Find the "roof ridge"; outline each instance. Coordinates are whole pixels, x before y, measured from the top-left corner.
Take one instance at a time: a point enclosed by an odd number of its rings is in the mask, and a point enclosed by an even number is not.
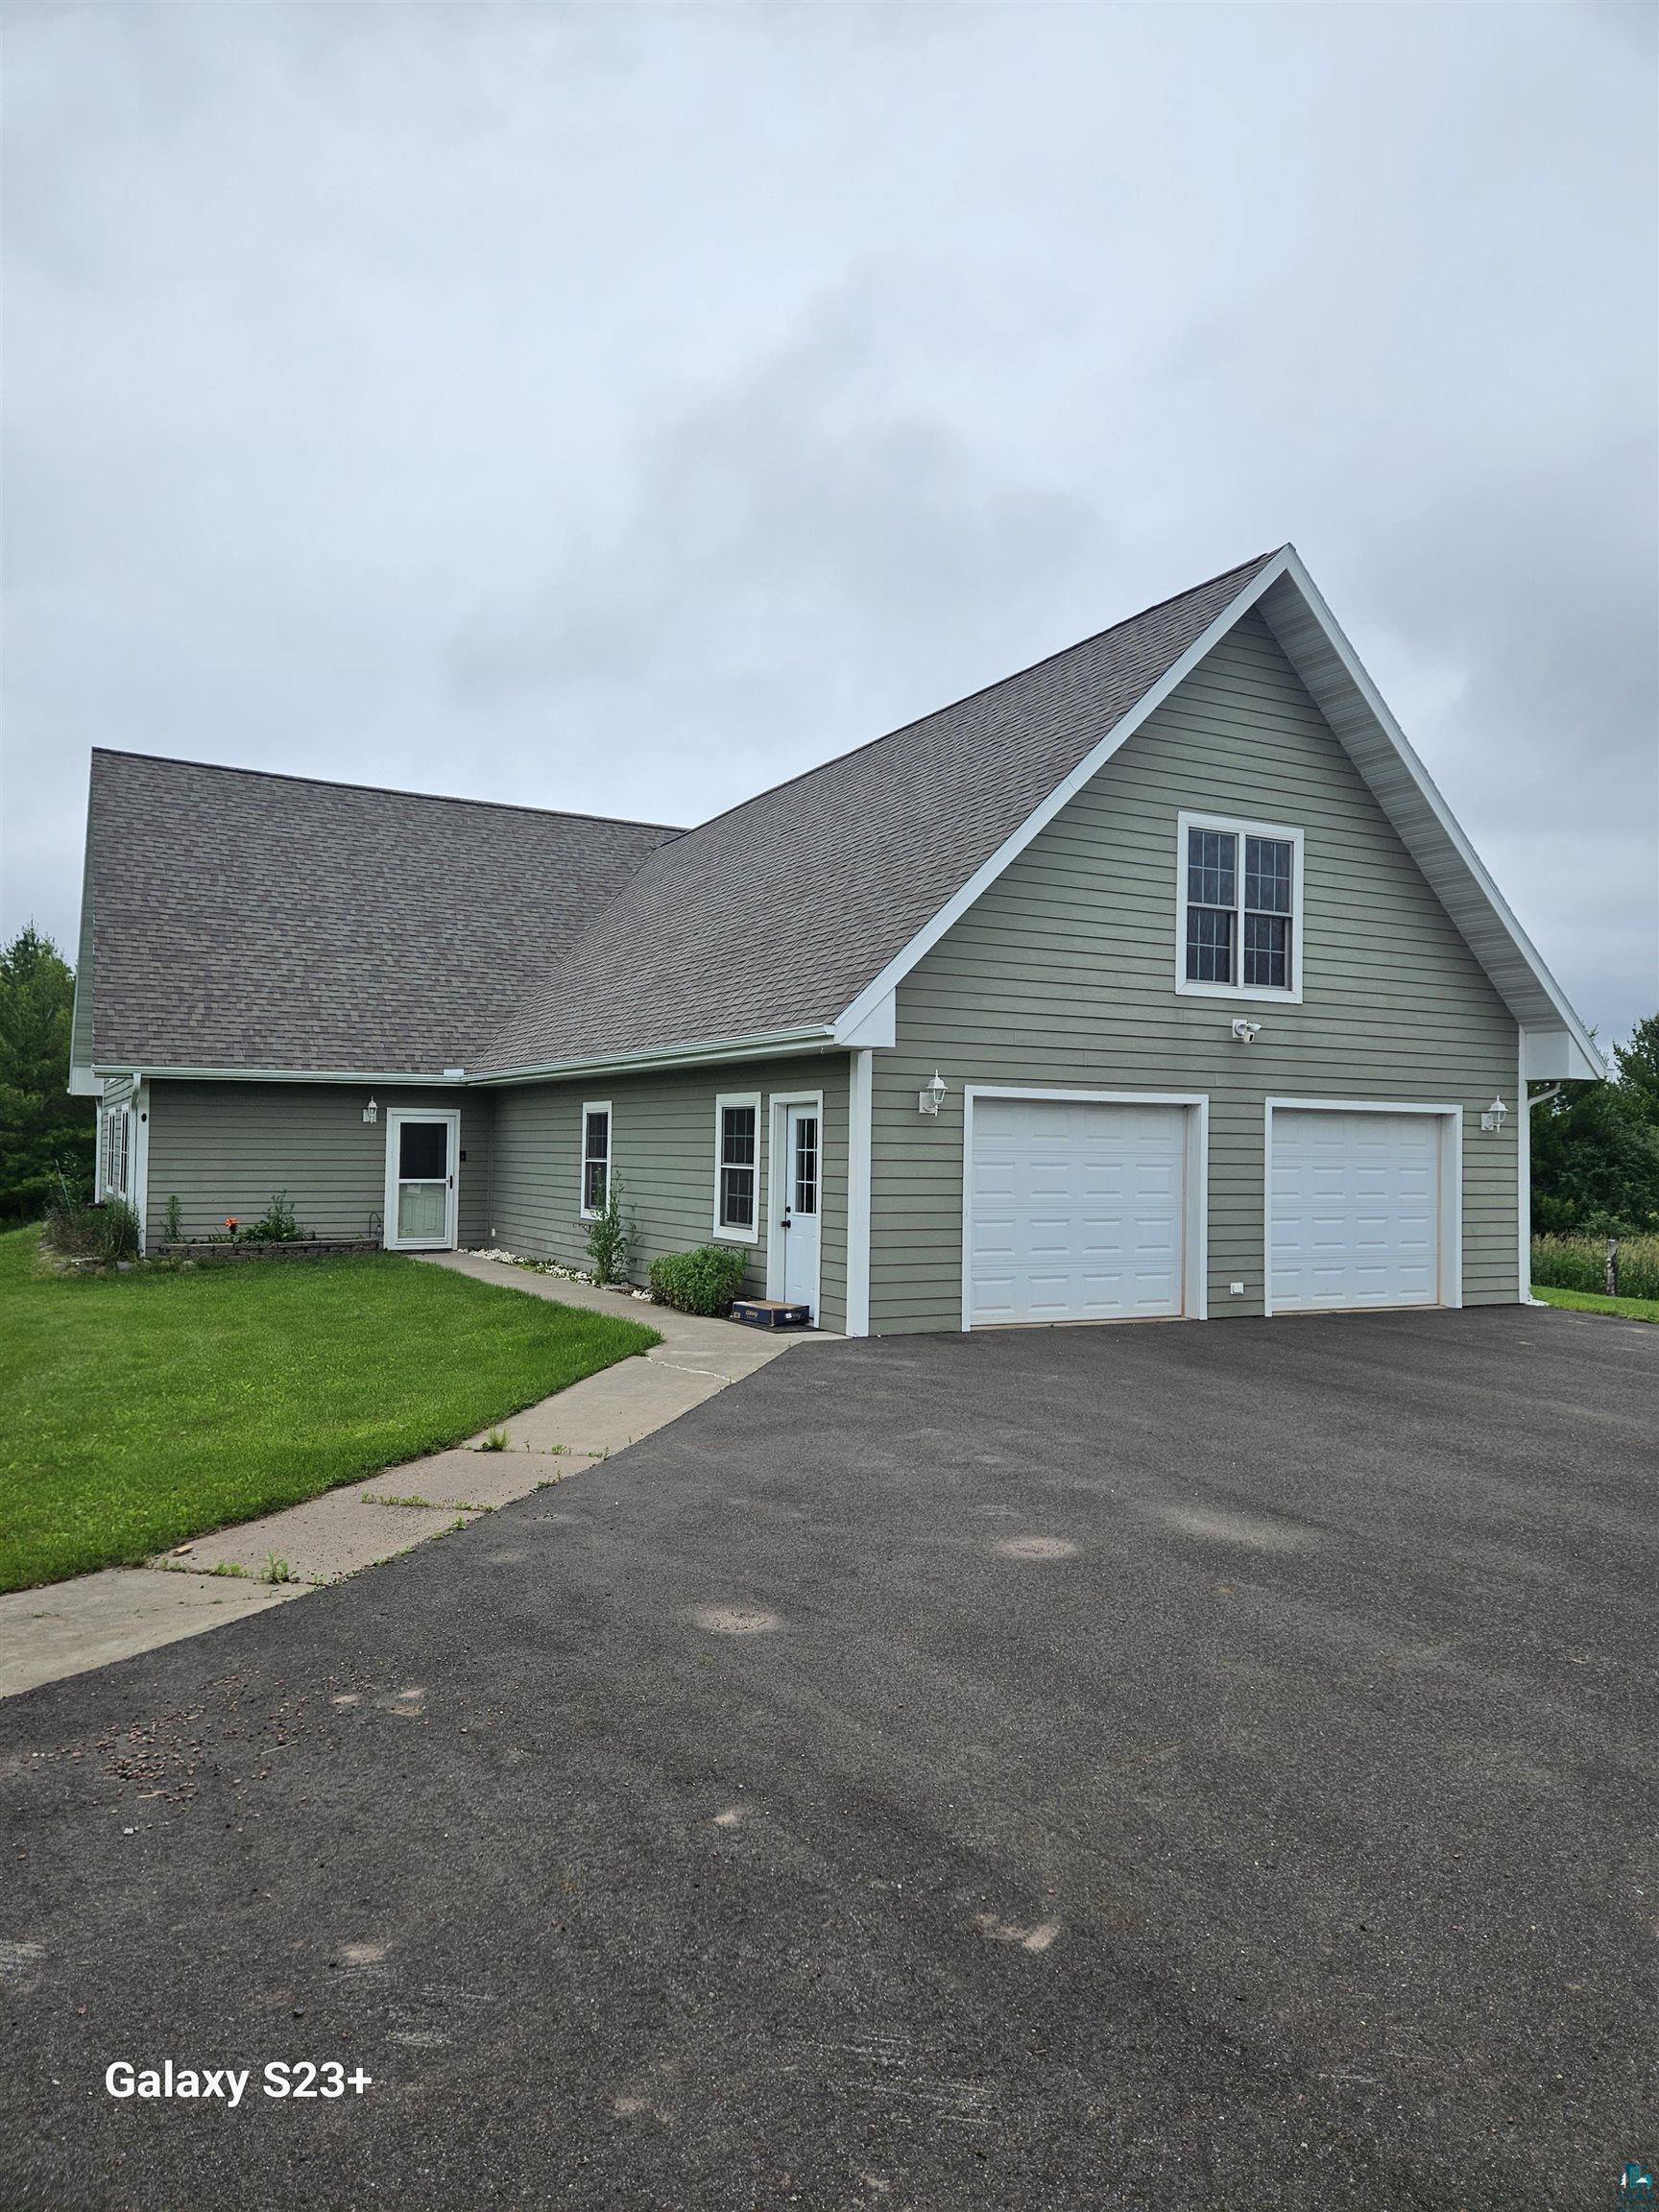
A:
[[[564,808],[537,806],[522,803],[412,790],[406,787],[373,784],[353,781],[302,775],[287,771],[253,768],[93,744],[90,754],[116,759],[140,760],[230,776],[303,784],[315,788],[361,792],[378,797],[405,797],[432,804],[528,813],[543,818],[602,823],[613,826],[659,830],[675,839],[688,833],[685,826],[668,825]]]
[[[998,690],[1155,613],[1233,576],[1258,572],[1262,566],[1288,548],[1289,541],[1237,564],[1063,646],[894,727],[759,790],[683,832],[692,836],[750,805],[827,769],[841,764],[888,740]]]

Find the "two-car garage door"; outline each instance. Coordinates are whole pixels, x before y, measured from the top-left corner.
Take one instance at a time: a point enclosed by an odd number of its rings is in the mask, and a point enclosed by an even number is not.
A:
[[[1148,1318],[1201,1311],[1198,1209],[1204,1202],[1200,1149],[1193,1143],[1195,1105],[981,1094],[974,1100],[968,1169],[967,1326]],[[1456,1304],[1455,1124],[1447,1112],[1319,1108],[1273,1100],[1266,1116],[1266,1310],[1276,1313]]]

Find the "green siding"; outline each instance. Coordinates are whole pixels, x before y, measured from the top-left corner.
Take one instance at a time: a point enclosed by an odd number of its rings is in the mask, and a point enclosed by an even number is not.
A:
[[[376,1086],[380,1118],[372,1126],[361,1119],[368,1085],[157,1081],[150,1089],[147,1237],[152,1247],[160,1240],[169,1195],[179,1195],[185,1237],[200,1238],[218,1232],[228,1214],[247,1223],[262,1214],[274,1193],[285,1192],[303,1228],[321,1237],[360,1238],[378,1233],[385,1203],[387,1111],[392,1105],[460,1108],[459,1236],[463,1243],[479,1243],[486,1232],[494,1097],[486,1092]]]
[[[821,1218],[821,1323],[839,1332],[845,1320],[848,1058],[837,1054],[699,1068],[666,1073],[506,1087],[495,1091],[494,1203],[489,1239],[517,1252],[586,1266],[586,1229],[579,1213],[579,1156],[582,1108],[586,1101],[610,1101],[613,1114],[613,1164],[638,1232],[631,1271],[640,1281],[654,1257],[714,1241],[715,1098],[731,1094],[761,1094],[760,1240],[751,1251],[746,1286],[756,1295],[765,1289],[765,1229],[769,1216],[770,1099],[816,1090],[824,1094]]]
[[[874,1059],[871,1323],[874,1333],[960,1328],[963,1085],[983,1082],[1208,1094],[1210,1123],[1210,1310],[1215,1317],[1262,1311],[1264,1099],[1269,1094],[1460,1103],[1464,1110],[1464,1302],[1513,1302],[1518,1296],[1517,1027],[1260,617],[1251,615],[1229,636],[975,903],[898,989],[898,1046]],[[1177,815],[1186,808],[1299,827],[1305,831],[1304,1001],[1298,1005],[1176,994]],[[915,1094],[939,1067],[951,1090],[938,1121],[918,1115]],[[1513,1109],[1502,1136],[1482,1135],[1478,1117],[1498,1092]],[[1250,1047],[1229,1036],[1238,1014],[1263,1024]],[[1248,1295],[1229,1297],[1228,1281],[1242,1278]]]

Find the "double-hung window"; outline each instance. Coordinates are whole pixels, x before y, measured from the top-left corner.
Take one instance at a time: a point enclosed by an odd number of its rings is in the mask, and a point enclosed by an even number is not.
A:
[[[1183,812],[1179,819],[1179,932],[1176,989],[1186,994],[1292,998],[1301,998],[1302,831],[1297,830]]]
[[[585,1218],[596,1217],[604,1213],[610,1195],[613,1116],[611,1102],[591,1102],[584,1105],[582,1118],[581,1212]]]
[[[758,1239],[758,1134],[760,1100],[757,1094],[720,1097],[716,1102],[716,1183],[714,1229],[718,1236],[752,1242]]]

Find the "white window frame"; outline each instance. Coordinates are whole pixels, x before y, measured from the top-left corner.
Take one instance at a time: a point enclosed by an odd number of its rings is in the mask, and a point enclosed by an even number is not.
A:
[[[593,1209],[587,1204],[588,1167],[589,1164],[588,1131],[589,1116],[602,1113],[607,1117],[607,1140],[605,1155],[605,1191],[608,1204],[613,1169],[614,1141],[614,1116],[612,1100],[583,1102],[581,1110],[579,1147],[579,1214],[582,1219],[590,1220],[602,1217],[603,1208]]]
[[[1292,1003],[1302,1002],[1304,967],[1304,831],[1298,828],[1185,809],[1178,814],[1176,874],[1175,989],[1178,995],[1216,998]],[[1289,987],[1282,988],[1190,979],[1186,974],[1189,832],[1192,830],[1219,831],[1238,838],[1236,870],[1235,933],[1237,973],[1242,975],[1243,931],[1244,838],[1255,837],[1288,843],[1292,846],[1292,895],[1290,915]]]
[[[1437,1216],[1437,1296],[1432,1306],[1295,1309],[1279,1318],[1303,1319],[1339,1311],[1424,1311],[1462,1308],[1463,1114],[1461,1104],[1393,1099],[1354,1099],[1270,1094],[1264,1098],[1263,1181],[1263,1316],[1275,1317],[1272,1291],[1273,1260],[1272,1199],[1275,1112],[1320,1112],[1434,1117],[1439,1122]]]
[[[786,1199],[792,1212],[794,1161],[787,1142],[789,1109],[810,1110],[818,1117],[818,1151],[817,1158],[818,1235],[817,1262],[811,1302],[814,1321],[821,1325],[820,1306],[824,1236],[825,1189],[825,1122],[823,1091],[771,1094],[770,1105],[769,1159],[782,1161]],[[769,1204],[767,1218],[767,1297],[782,1298],[784,1277],[784,1234],[779,1206]]]
[[[1183,1246],[1183,1310],[1179,1319],[1208,1320],[1210,1094],[971,1083],[964,1087],[963,1184],[961,1257],[961,1332],[973,1332],[973,1183],[975,1104],[982,1099],[1010,1099],[1183,1109],[1185,1124]],[[1112,1327],[1135,1325],[1126,1320],[1077,1325]]]
[[[765,1200],[764,1178],[762,1094],[753,1093],[717,1094],[714,1106],[714,1179],[712,1233],[716,1240],[755,1245],[760,1241],[760,1215]],[[752,1109],[755,1117],[755,1195],[754,1217],[749,1229],[722,1220],[722,1195],[724,1162],[724,1115],[729,1109]]]

